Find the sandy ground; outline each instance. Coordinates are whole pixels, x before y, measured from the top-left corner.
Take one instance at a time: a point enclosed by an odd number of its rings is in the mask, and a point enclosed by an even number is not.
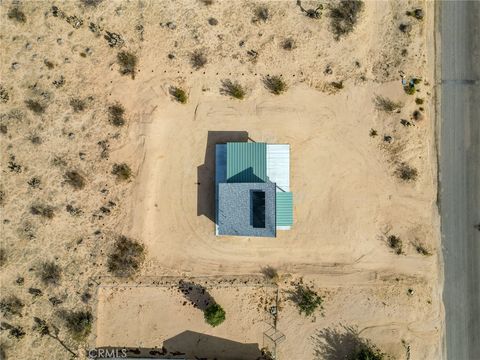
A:
[[[355,326],[385,350],[401,359],[407,357],[402,339],[411,345],[412,358],[438,359],[443,315],[439,292],[438,233],[433,98],[433,2],[367,1],[355,31],[337,42],[329,30],[328,10],[317,20],[306,18],[293,1],[265,2],[216,1],[210,6],[194,0],[181,2],[103,2],[95,7],[76,2],[24,2],[19,6],[26,16],[26,23],[15,22],[6,15],[14,4],[1,2],[2,87],[10,97],[1,106],[2,181],[2,247],[7,257],[2,269],[2,295],[16,294],[26,305],[21,316],[5,320],[22,327],[27,333],[20,341],[1,331],[2,346],[9,357],[64,359],[67,354],[55,341],[32,332],[32,316],[43,317],[59,328],[60,335],[74,350],[84,347],[71,339],[56,314],[57,309],[90,309],[99,320],[87,345],[161,346],[153,337],[166,338],[187,330],[206,333],[237,341],[259,343],[260,324],[252,334],[245,334],[229,325],[213,330],[207,328],[197,311],[182,312],[175,327],[167,331],[162,325],[182,305],[162,289],[142,288],[146,298],[160,300],[142,303],[143,297],[129,290],[97,289],[97,277],[107,275],[106,257],[117,234],[125,234],[145,244],[147,258],[138,278],[153,276],[216,276],[257,274],[267,265],[276,267],[282,275],[307,278],[326,297],[325,316],[313,320],[300,317],[287,300],[280,314],[279,328],[287,337],[277,352],[282,359],[297,355],[300,343],[305,358],[312,358],[315,346],[311,339],[320,330],[341,325]],[[213,144],[247,137],[259,141],[291,144],[291,188],[294,194],[294,227],[273,239],[215,237],[213,218]],[[225,306],[246,315],[242,327],[257,322],[256,306],[243,302],[253,294],[238,297],[236,287],[217,292]],[[156,314],[162,321],[131,332],[138,338],[114,330],[129,318],[112,319],[111,314],[120,307],[134,317]],[[59,286],[43,286],[34,271],[43,260],[55,260],[63,269]],[[135,53],[139,60],[134,79],[121,75],[115,58],[120,49]],[[287,93],[275,97],[263,87],[262,78],[269,74],[282,75],[289,86]],[[242,102],[220,94],[221,80],[239,81],[248,91]],[[405,104],[399,112],[387,113],[375,109],[374,96],[382,95]],[[117,102],[125,108],[126,125],[119,128],[108,123],[107,107]],[[404,94],[398,72],[423,80],[415,97]],[[402,161],[418,169],[417,181],[404,184],[394,173]],[[134,172],[133,180],[121,183],[111,174],[112,164],[126,162]],[[87,179],[84,189],[74,191],[65,182],[64,173],[75,168]],[[37,202],[54,207],[55,217],[46,220],[31,214],[30,207]],[[195,50],[203,50],[208,61],[204,68],[193,70],[188,56]],[[168,92],[171,86],[183,87],[190,97],[186,105],[174,102]],[[387,235],[398,235],[403,241],[403,255],[396,255],[386,244]],[[122,34],[123,46],[111,48],[103,37],[107,31]],[[29,98],[47,105],[44,114],[35,114],[24,106]],[[423,22],[406,16],[404,12],[417,6],[426,10]],[[255,21],[255,9],[262,4],[270,8],[267,22]],[[424,99],[422,121],[412,120],[416,97]],[[85,99],[85,110],[76,113],[69,104],[71,98]],[[420,243],[433,254],[425,257],[417,253],[414,245]],[[289,37],[295,41],[294,50],[286,51],[280,44]],[[411,23],[412,29],[408,35],[397,30],[400,23]],[[65,210],[68,204],[83,210],[75,217]],[[52,16],[51,5],[57,5],[67,16]],[[42,289],[43,295],[34,298],[27,291],[30,287]],[[54,295],[64,301],[55,307],[47,300]],[[27,183],[36,176],[42,183],[35,189]],[[84,22],[78,26],[68,16],[75,15]],[[343,89],[334,89],[330,82],[342,82]],[[405,296],[407,287],[415,289],[414,296]],[[402,126],[400,120],[409,120],[414,126]],[[217,25],[207,23],[211,16],[219,21]],[[379,133],[375,138],[368,135],[372,128]],[[111,203],[108,214],[99,210]],[[90,300],[81,296],[87,292],[94,297]],[[384,135],[393,137],[390,143],[384,141]],[[23,276],[23,286],[15,281]]]

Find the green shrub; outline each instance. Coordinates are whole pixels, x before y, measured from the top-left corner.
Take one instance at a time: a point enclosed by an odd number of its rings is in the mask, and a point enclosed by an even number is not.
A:
[[[237,82],[233,82],[230,80],[223,80],[222,83],[221,93],[225,95],[227,95],[237,99],[243,99],[245,96],[245,91],[241,85]]]
[[[90,311],[63,311],[59,312],[59,316],[64,322],[73,339],[79,341],[83,341],[90,334],[92,326],[93,321],[93,317]]]
[[[46,261],[41,264],[37,274],[41,281],[46,285],[58,285],[61,275],[61,270],[60,266],[51,261]]]
[[[109,256],[107,266],[108,264],[108,270],[116,276],[121,277],[129,277],[136,273],[139,269],[144,260],[144,246],[137,242],[129,239],[124,236],[119,236],[115,243],[112,251]]]
[[[225,312],[222,307],[218,304],[211,304],[205,309],[204,313],[204,317],[206,322],[213,327],[215,327],[219,325],[225,321]]]
[[[121,163],[119,164],[114,164],[112,168],[112,174],[116,176],[118,180],[128,180],[131,176],[131,170],[129,166],[125,163]]]
[[[416,93],[416,89],[414,84],[407,84],[409,85],[405,85],[404,88],[405,93],[409,95],[414,95]]]
[[[183,89],[176,87],[172,87],[170,90],[170,94],[172,95],[175,100],[183,104],[187,103],[188,97],[186,93]]]
[[[318,295],[315,291],[304,285],[298,284],[293,292],[290,293],[290,300],[293,301],[298,308],[300,313],[304,313],[306,317],[313,314],[318,308],[321,310],[323,309],[322,305],[323,301],[322,297]]]
[[[280,76],[266,76],[263,80],[265,87],[272,93],[276,95],[278,95],[282,93],[287,90],[287,85]]]
[[[119,70],[122,75],[131,75],[132,79],[136,78],[135,77],[135,73],[138,60],[136,56],[134,54],[124,51],[122,51],[117,54],[117,62],[120,66],[120,70]]]

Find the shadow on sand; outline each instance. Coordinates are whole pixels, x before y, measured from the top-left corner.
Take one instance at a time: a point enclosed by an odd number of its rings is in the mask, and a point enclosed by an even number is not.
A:
[[[204,163],[197,167],[197,183],[198,187],[197,192],[197,216],[203,215],[210,219],[213,222],[215,222],[215,145],[218,144],[230,142],[246,142],[249,140],[247,131],[208,131],[207,144],[205,154]]]

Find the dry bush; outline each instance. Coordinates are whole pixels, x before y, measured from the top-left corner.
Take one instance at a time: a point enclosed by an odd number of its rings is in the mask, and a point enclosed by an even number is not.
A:
[[[0,325],[0,330],[4,330],[8,331],[9,335],[14,338],[19,339],[20,339],[26,334],[22,327],[18,326],[12,325],[6,322],[1,322]]]
[[[7,262],[7,253],[5,249],[4,248],[0,248],[0,267],[3,267]]]
[[[323,301],[322,297],[318,295],[315,291],[311,289],[307,286],[302,284],[297,284],[294,291],[289,291],[289,299],[298,307],[300,315],[304,312],[305,316],[309,316],[313,314],[317,309],[323,310],[322,305]]]
[[[281,46],[284,50],[290,51],[296,48],[296,46],[295,41],[291,38],[287,38],[282,41]]]
[[[24,306],[23,302],[16,296],[15,295],[11,295],[2,299],[0,302],[0,310],[3,315],[4,316],[8,316],[21,315],[22,310]]]
[[[245,91],[244,89],[237,81],[233,82],[230,80],[223,80],[222,83],[222,87],[220,90],[221,93],[225,95],[230,96],[237,99],[243,99],[245,96]]]
[[[110,254],[108,260],[108,270],[116,276],[121,277],[129,277],[135,274],[139,269],[144,260],[145,255],[143,245],[124,236],[119,236],[115,242],[113,250]]]
[[[359,0],[349,0],[347,1],[339,1],[333,5],[330,9],[329,15],[331,20],[330,24],[331,28],[336,40],[339,40],[343,36],[345,36],[353,31],[358,20],[359,14],[363,10],[364,6],[363,1]]]
[[[117,103],[108,107],[109,119],[110,123],[115,126],[119,127],[124,125],[125,124],[125,120],[123,116],[124,116],[125,110],[122,105],[121,105]]]
[[[190,60],[192,67],[196,70],[198,70],[206,65],[207,61],[207,59],[202,50],[195,50],[190,56]]]
[[[37,273],[37,275],[43,283],[43,284],[48,285],[58,285],[59,282],[61,277],[61,270],[60,266],[56,264],[52,261],[46,261],[41,264],[39,269]]]
[[[58,314],[59,316],[64,322],[73,339],[79,341],[83,341],[90,334],[92,326],[93,321],[93,317],[90,311],[75,311],[72,310],[68,311],[60,311]]]
[[[86,6],[90,6],[95,7],[99,5],[99,4],[103,2],[103,0],[79,0]]]
[[[127,180],[131,177],[132,173],[130,167],[125,163],[121,163],[119,164],[114,164],[112,168],[112,174],[116,176],[118,180]]]
[[[323,6],[324,5],[320,4],[315,8],[312,8],[306,9],[302,6],[301,1],[302,0],[297,0],[297,6],[299,6],[300,10],[308,17],[312,19],[319,19],[321,16],[321,10],[323,10]]]
[[[54,216],[54,209],[53,207],[49,205],[39,204],[35,204],[30,207],[30,212],[32,215],[36,215],[41,216],[48,219],[52,219]]]
[[[75,112],[81,112],[85,110],[86,106],[86,102],[83,100],[76,98],[74,98],[70,100],[70,105],[74,111]]]
[[[38,115],[45,113],[46,107],[46,106],[35,100],[29,99],[25,101],[25,103],[28,109],[32,111],[34,113]]]
[[[418,176],[418,170],[403,162],[397,168],[395,172],[398,177],[402,180],[406,182],[414,181],[416,180]]]
[[[414,245],[416,252],[424,256],[428,256],[432,255],[432,254],[425,245],[417,241],[412,244]]]
[[[403,104],[399,102],[395,102],[385,97],[378,95],[377,95],[374,100],[375,105],[377,109],[383,111],[388,112],[392,112],[396,110],[398,110],[402,108]]]
[[[372,128],[371,130],[370,128],[369,136],[372,137],[376,137],[378,134],[377,130],[376,130]]]
[[[133,54],[125,51],[122,51],[117,54],[117,62],[120,66],[120,70],[119,70],[122,75],[131,75],[132,79],[136,78],[135,77],[135,74],[136,68],[138,61],[137,57]]]
[[[17,7],[12,7],[8,12],[8,14],[7,15],[9,19],[22,23],[25,23],[26,21],[26,17],[24,13]]]
[[[67,183],[73,187],[74,189],[79,190],[84,188],[86,182],[84,177],[78,172],[74,170],[70,171],[67,171],[64,176],[65,179]]]
[[[265,76],[263,80],[264,86],[272,93],[276,95],[278,95],[282,93],[287,90],[287,85],[280,76]]]
[[[183,89],[176,87],[171,87],[169,91],[170,95],[178,102],[184,104],[187,102],[188,98],[187,94],[186,93]]]
[[[261,273],[265,276],[265,278],[274,282],[277,282],[279,279],[279,275],[277,269],[274,268],[270,266],[268,266],[261,269]]]
[[[389,235],[387,238],[387,243],[390,248],[394,250],[397,255],[403,254],[402,245],[403,247],[401,239],[398,236],[394,235]]]
[[[268,8],[264,6],[261,6],[255,9],[255,20],[257,21],[261,21],[266,22],[269,18],[270,17]]]

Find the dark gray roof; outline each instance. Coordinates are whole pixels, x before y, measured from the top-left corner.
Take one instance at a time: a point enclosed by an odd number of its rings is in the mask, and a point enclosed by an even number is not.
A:
[[[254,236],[261,237],[276,237],[275,211],[276,191],[275,183],[267,182],[265,183],[222,183],[218,184],[218,204],[217,215],[218,235]],[[253,227],[252,204],[252,191],[265,191],[265,228],[260,228]]]

